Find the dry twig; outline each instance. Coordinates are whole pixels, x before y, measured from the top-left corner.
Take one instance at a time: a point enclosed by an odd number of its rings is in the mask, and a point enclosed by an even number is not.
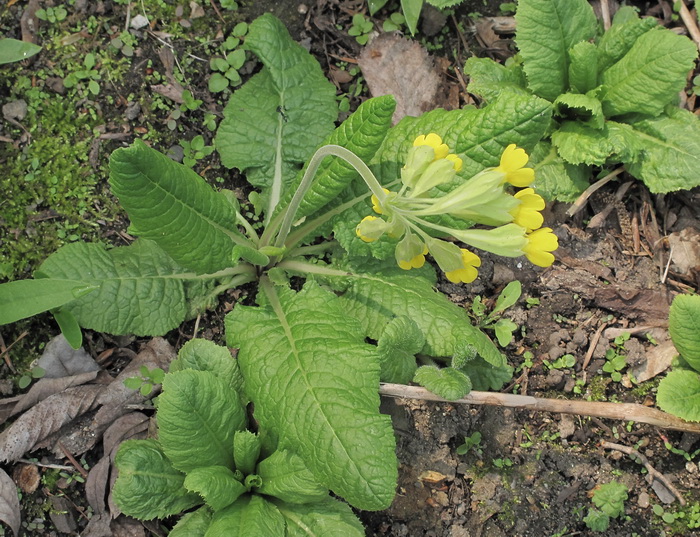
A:
[[[686,5],[684,0],[680,0],[679,5],[679,14],[689,33],[698,48],[700,49],[700,30],[694,18],[688,9]],[[696,10],[698,6],[696,2]]]
[[[655,479],[659,481],[670,491],[677,497],[682,506],[686,506],[686,501],[672,483],[661,473],[654,468],[646,457],[633,448],[619,444],[605,441],[602,441],[600,445],[604,448],[618,451],[626,454],[634,459],[638,459],[640,463],[644,465],[648,472],[648,474],[652,481]]]
[[[585,205],[587,201],[593,193],[616,177],[618,175],[624,171],[624,167],[621,166],[603,178],[593,184],[585,190],[566,212],[567,216],[571,217],[581,210]]]
[[[392,397],[446,402],[457,404],[488,405],[569,414],[591,416],[644,423],[668,429],[691,432],[700,434],[700,423],[687,422],[675,416],[656,409],[633,403],[614,403],[559,399],[540,398],[529,396],[491,392],[472,391],[462,399],[451,401],[442,398],[422,387],[393,384],[381,384],[379,394]]]

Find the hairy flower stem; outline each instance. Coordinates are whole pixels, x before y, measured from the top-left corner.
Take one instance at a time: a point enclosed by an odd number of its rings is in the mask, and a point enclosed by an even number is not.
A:
[[[282,248],[289,233],[297,211],[304,196],[310,187],[317,171],[323,159],[328,156],[335,156],[344,160],[358,172],[380,203],[384,201],[386,195],[376,178],[367,165],[356,155],[352,151],[337,145],[327,145],[318,149],[311,158],[303,177],[292,199],[284,212],[284,216],[279,228],[274,246]],[[274,219],[263,234],[262,245],[267,245],[271,235],[275,233],[278,219]]]

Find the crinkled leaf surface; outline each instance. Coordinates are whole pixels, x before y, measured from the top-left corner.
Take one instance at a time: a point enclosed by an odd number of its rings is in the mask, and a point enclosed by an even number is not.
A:
[[[463,372],[457,369],[450,367],[439,368],[434,366],[422,366],[417,369],[413,380],[437,395],[448,400],[456,400],[462,398],[471,391],[472,385],[469,377]]]
[[[565,118],[571,117],[575,117],[592,128],[599,129],[603,127],[605,118],[604,118],[600,101],[591,95],[584,95],[576,93],[566,93],[559,96],[554,102],[555,114]]]
[[[631,48],[640,36],[658,25],[657,20],[653,17],[640,18],[631,6],[620,8],[615,15],[612,26],[603,34],[598,43],[598,72],[601,73],[622,58]]]
[[[575,166],[564,161],[556,152],[549,142],[540,142],[533,151],[531,157],[534,164],[535,174],[535,180],[532,187],[548,201],[556,199],[565,202],[573,202],[589,185],[588,179],[590,175],[588,166],[583,165]]]
[[[377,348],[381,362],[381,381],[386,382],[406,384],[411,383],[417,367],[415,355],[423,349],[426,340],[424,335],[414,321],[410,317],[402,316],[393,319],[387,324],[377,344]]]
[[[529,86],[536,95],[552,101],[569,87],[568,75],[569,63],[568,51],[578,42],[587,41],[596,35],[597,21],[590,4],[585,0],[568,0],[564,2],[557,0],[521,0],[518,4],[516,15],[516,42],[521,54]]]
[[[676,99],[678,92],[685,87],[687,74],[692,68],[698,52],[696,47],[690,39],[676,34],[666,29],[651,29],[639,37],[626,55],[602,74],[603,89],[600,96],[606,118],[631,113],[639,113],[654,116],[660,114],[669,103]]]
[[[209,340],[196,338],[189,341],[178,351],[178,357],[172,362],[169,371],[173,372],[188,369],[211,372],[226,384],[241,395],[243,391],[243,380],[237,360],[232,356],[230,350]]]
[[[166,375],[162,385],[163,391],[159,398],[157,418],[159,430],[159,437],[163,450],[178,470],[188,472],[196,468],[218,465],[233,468],[233,439],[235,431],[244,429],[246,425],[246,417],[245,410],[238,397],[223,380],[208,371],[198,371],[187,369]]]
[[[375,349],[364,342],[364,333],[346,312],[338,298],[310,282],[299,294],[282,288],[269,297],[274,308],[236,306],[226,319],[227,344],[240,347],[238,358],[246,383],[246,389],[255,406],[256,415],[263,429],[277,431],[281,449],[293,449],[304,461],[318,481],[360,509],[385,509],[394,497],[397,475],[394,438],[389,419],[378,412],[379,364]]]
[[[211,521],[212,514],[208,507],[202,507],[197,510],[187,514],[182,517],[173,528],[168,535],[170,537],[204,537]]]
[[[598,49],[595,44],[588,41],[581,41],[573,46],[569,52],[569,87],[574,93],[584,94],[598,86]]]
[[[183,486],[185,475],[174,468],[155,440],[127,440],[121,444],[116,456],[115,463],[119,471],[119,475],[113,489],[113,497],[122,512],[130,516],[146,520],[166,517],[183,511],[201,503],[201,498],[196,494],[188,492]]]
[[[662,116],[633,123],[634,133],[644,148],[640,158],[633,162],[626,162],[629,172],[643,180],[652,193],[665,193],[683,189],[690,189],[700,184],[700,119],[689,111],[676,108],[670,106],[667,110],[668,117]]]
[[[110,158],[110,183],[113,191],[127,212],[138,235],[156,242],[173,259],[182,266],[201,274],[215,272],[231,265],[231,251],[235,244],[248,242],[237,229],[234,209],[224,196],[216,192],[192,169],[176,162],[138,140],[132,146],[114,151]]]
[[[326,537],[330,536],[355,537],[364,537],[365,530],[348,505],[328,496],[326,500],[307,504],[299,504],[275,503],[286,521],[286,537]]]
[[[184,284],[190,277],[167,256],[154,242],[139,240],[131,245],[107,250],[103,245],[92,243],[74,243],[66,245],[50,256],[41,266],[38,272],[50,281],[81,281],[86,286],[99,288],[62,307],[73,314],[82,327],[114,334],[161,335],[181,324],[185,319],[187,309]]]
[[[215,514],[205,537],[285,537],[285,520],[275,505],[260,496],[253,495],[243,497],[229,507]]]
[[[499,366],[495,366],[489,363],[479,356],[478,356],[460,368],[464,372],[466,373],[471,381],[473,389],[477,390],[486,391],[491,390],[498,391],[508,382],[512,379],[513,373],[513,368],[506,363]]]
[[[568,163],[576,165],[580,164],[597,165],[602,165],[615,151],[613,140],[609,137],[607,128],[595,129],[577,121],[564,121],[559,129],[552,133],[552,143],[557,149],[558,154]]]
[[[81,280],[70,280],[26,279],[0,284],[0,325],[11,323],[66,304],[98,288],[98,285],[87,285]]]
[[[528,90],[524,73],[521,66],[516,64],[503,65],[489,58],[479,58],[473,55],[465,63],[464,72],[469,75],[470,79],[468,87],[468,91],[482,97],[487,101],[494,100],[504,92],[508,92],[526,95],[531,94]]]
[[[624,503],[628,498],[628,488],[625,484],[614,481],[599,486],[594,492],[592,499],[593,503],[604,513],[613,518],[618,517],[624,513]]]
[[[285,502],[293,504],[317,502],[323,500],[328,497],[328,489],[318,483],[311,472],[300,457],[287,450],[278,450],[258,464],[256,472],[262,480],[262,486],[255,489],[258,493],[275,497]]]
[[[670,309],[669,318],[669,331],[673,342],[676,348],[686,362],[698,372],[700,372],[700,296],[694,295],[678,295],[674,299]]]
[[[318,63],[311,54],[293,40],[282,23],[271,14],[263,14],[251,24],[244,45],[259,57],[265,66],[233,95],[226,107],[215,142],[223,164],[229,168],[235,167],[247,173],[248,181],[263,188],[269,199],[268,212],[269,216],[298,170],[324,138],[333,130],[337,112],[334,87],[324,76]]]
[[[657,404],[663,410],[688,421],[696,421],[700,422],[700,375],[695,371],[684,369],[677,369],[670,372],[659,384],[657,395]]]
[[[239,481],[235,477],[231,469],[223,466],[208,466],[194,469],[187,473],[184,482],[184,487],[189,491],[198,493],[205,501],[208,506],[215,512],[228,506],[238,499],[238,497],[247,492],[247,488]]]
[[[254,473],[255,468],[261,449],[261,441],[257,434],[246,430],[241,431],[236,431],[234,438],[234,467],[245,475]]]

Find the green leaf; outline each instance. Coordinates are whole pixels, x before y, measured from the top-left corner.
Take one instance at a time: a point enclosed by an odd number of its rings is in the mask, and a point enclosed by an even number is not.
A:
[[[471,391],[472,385],[468,376],[460,370],[449,367],[440,368],[433,366],[422,366],[417,369],[413,380],[437,395],[448,400],[456,400],[462,398]]]
[[[208,507],[202,507],[195,511],[184,515],[175,525],[168,535],[168,537],[204,537],[211,521],[212,514]]]
[[[132,390],[136,390],[140,389],[140,388],[143,383],[143,379],[140,377],[128,377],[130,378],[126,378],[123,382],[124,386]]]
[[[63,335],[73,349],[79,349],[82,344],[82,332],[78,321],[72,313],[60,307],[59,309],[52,312],[52,313],[60,328]]]
[[[411,383],[417,367],[415,355],[421,351],[425,345],[426,338],[415,322],[405,315],[393,319],[387,324],[379,340],[377,345],[381,363],[381,381],[405,384]]]
[[[666,29],[652,29],[639,37],[626,55],[603,73],[601,79],[603,87],[600,97],[606,117],[612,117],[625,114],[637,113],[655,116],[660,114],[666,106],[676,99],[678,94],[685,86],[687,73],[691,70],[698,52],[696,46],[687,37],[678,35]]]
[[[328,498],[328,489],[319,483],[300,457],[287,450],[278,450],[258,464],[256,473],[262,480],[262,485],[256,489],[258,493],[275,497],[289,504],[315,503]]]
[[[23,60],[35,55],[41,50],[41,47],[32,43],[22,41],[10,38],[2,38],[0,41],[0,65]]]
[[[495,314],[503,311],[514,305],[520,297],[522,292],[522,285],[517,279],[508,283],[501,292],[498,297],[491,314]]]
[[[468,88],[469,92],[480,96],[487,101],[493,100],[505,92],[526,95],[530,95],[522,67],[513,61],[508,65],[502,65],[489,58],[479,58],[473,55],[465,63],[464,71],[470,78]]]
[[[233,439],[235,431],[244,429],[246,425],[245,409],[234,392],[220,379],[208,371],[197,371],[189,369],[168,374],[162,384],[163,393],[159,396],[157,418],[159,430],[159,437],[163,450],[176,468],[185,472],[189,472],[196,468],[219,465],[233,468]]]
[[[626,17],[623,15],[631,13],[623,7],[615,16],[611,28],[607,30],[598,42],[598,71],[600,74],[627,54],[639,37],[658,25],[657,19],[651,17],[639,18],[635,12],[633,16],[623,21]]]
[[[236,469],[246,475],[254,473],[255,468],[261,449],[261,442],[257,434],[245,430],[243,431],[237,431],[234,435],[233,444],[234,464]]]
[[[205,537],[285,537],[285,520],[275,505],[260,496],[254,495],[243,497],[227,508],[215,514]]]
[[[188,277],[154,242],[139,240],[129,246],[106,250],[104,245],[92,243],[73,243],[65,245],[52,255],[40,266],[38,273],[48,279],[40,280],[60,285],[63,280],[81,280],[84,286],[100,288],[67,304],[62,308],[74,315],[81,327],[114,334],[161,335],[178,326],[185,320],[187,309],[184,285]]]
[[[93,283],[87,283],[79,278],[69,279],[71,278],[61,279],[31,279],[14,281],[0,285],[0,325],[7,324],[62,306],[98,289],[100,285]]]
[[[328,496],[324,501],[306,504],[275,503],[286,521],[286,537],[328,537],[332,536],[353,537],[365,537],[365,530],[348,505]]]
[[[234,246],[231,256],[233,264],[236,264],[241,258],[251,264],[264,267],[269,264],[270,260],[269,256],[266,255],[255,248],[244,246]]]
[[[603,532],[609,528],[610,518],[607,514],[595,509],[590,509],[586,517],[583,518],[583,520],[591,531]]]
[[[569,52],[569,58],[570,62],[568,76],[569,74],[569,86],[572,92],[582,94],[589,92],[598,86],[598,49],[595,44],[588,41],[581,41],[573,46]]]
[[[559,96],[554,102],[555,115],[569,119],[577,119],[589,126],[596,129],[603,129],[605,118],[602,111],[602,106],[599,100],[592,96],[573,93],[566,93]]]
[[[513,337],[513,332],[518,329],[518,325],[512,321],[508,319],[499,319],[494,326],[494,331],[498,342],[502,347],[506,347],[511,342]]]
[[[155,440],[127,440],[120,445],[115,461],[119,474],[113,489],[114,500],[123,513],[144,520],[162,518],[179,513],[201,503],[199,495],[188,492],[183,486],[185,475],[174,468]]]
[[[472,383],[472,389],[484,391],[491,390],[498,391],[508,382],[512,379],[513,373],[513,368],[506,363],[499,366],[495,366],[487,362],[482,357],[478,357],[459,368],[468,375]]]
[[[667,110],[668,117],[664,116],[631,123],[635,134],[639,141],[639,145],[645,148],[636,162],[626,162],[628,170],[631,174],[643,180],[652,193],[664,193],[684,189],[690,189],[700,185],[700,120],[689,111],[676,108],[670,106]]]
[[[593,503],[603,512],[612,518],[616,518],[624,513],[624,503],[628,496],[628,489],[626,485],[613,481],[599,486],[594,492],[592,499]]]
[[[189,369],[211,372],[231,388],[240,394],[243,394],[243,380],[237,360],[232,356],[230,350],[211,341],[202,339],[194,339],[187,342],[178,352],[178,357],[170,364],[170,371],[174,372]]]
[[[591,165],[602,165],[615,153],[615,146],[610,136],[607,128],[599,129],[592,128],[578,121],[566,121],[551,135],[552,143],[557,149],[558,154],[567,162],[574,165],[584,164]]]
[[[423,0],[401,0],[401,7],[406,20],[406,24],[411,34],[414,35],[416,31],[422,8]]]
[[[373,15],[378,11],[386,4],[388,0],[368,0],[367,2],[369,9],[370,15]]]
[[[234,502],[243,494],[247,492],[247,488],[242,483],[236,479],[232,470],[228,467],[215,465],[205,467],[195,468],[188,472],[183,484],[187,490],[198,493],[205,501],[208,506],[215,512],[220,510],[230,505]]]
[[[246,390],[255,404],[256,416],[262,428],[279,433],[280,447],[293,446],[318,481],[360,509],[385,509],[393,499],[397,476],[394,438],[389,418],[378,413],[379,364],[375,349],[364,342],[364,334],[343,309],[341,302],[330,292],[309,282],[300,293],[280,288],[279,297],[271,291],[265,294],[273,301],[274,310],[237,305],[226,318],[227,344],[240,347],[238,358],[246,383]]]
[[[532,187],[547,200],[551,201],[555,199],[565,202],[573,202],[589,185],[590,169],[585,165],[573,165],[566,162],[557,154],[555,149],[547,142],[539,142],[531,154],[531,160],[534,164],[535,174],[535,180]]]
[[[700,296],[696,295],[677,295],[674,299],[671,306],[669,316],[669,331],[673,342],[676,348],[686,362],[697,371],[700,372]]]
[[[657,398],[657,403],[660,408],[665,411],[688,421],[700,422],[700,375],[695,371],[684,369],[676,369],[668,373],[666,377],[662,379],[658,387]]]
[[[213,73],[210,77],[208,83],[208,88],[210,92],[215,93],[221,92],[227,88],[229,84],[229,81],[222,74],[218,73]]]
[[[588,40],[595,36],[597,28],[597,20],[591,7],[586,0],[570,0],[563,2],[556,0],[520,0],[516,14],[516,42],[523,60],[524,67],[529,86],[536,95],[552,101],[569,88],[568,74],[569,68],[569,60],[568,51],[579,42]]]
[[[392,95],[388,95],[367,100],[332,133],[325,139],[324,144],[332,144],[341,146],[353,152],[365,162],[371,161],[391,126],[392,117],[397,103]],[[313,183],[305,195],[295,215],[297,219],[310,215],[336,199],[343,190],[354,180],[360,182],[359,175],[352,166],[341,159],[328,156],[319,166]],[[286,208],[301,180],[300,174],[281,202],[279,208]]]
[[[116,150],[110,157],[110,183],[113,191],[124,207],[141,237],[153,240],[180,265],[200,273],[211,273],[231,266],[231,250],[235,244],[243,244],[247,242],[237,230],[235,213],[225,197],[217,193],[198,175],[191,169],[146,146],[142,141],[137,140],[131,147]]]
[[[215,143],[223,164],[228,168],[236,167],[246,174],[251,184],[264,188],[269,197],[268,217],[299,169],[319,144],[333,129],[338,110],[335,98],[335,87],[325,78],[317,61],[302,47],[293,40],[282,23],[270,14],[263,14],[251,24],[244,46],[256,54],[264,64],[263,70],[254,76],[232,96],[224,111],[224,118],[220,124]]]

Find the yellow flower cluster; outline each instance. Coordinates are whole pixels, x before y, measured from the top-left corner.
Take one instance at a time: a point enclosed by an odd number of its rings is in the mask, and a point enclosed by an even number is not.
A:
[[[372,197],[372,210],[381,217],[367,216],[357,226],[356,233],[363,241],[372,242],[384,235],[400,239],[396,246],[395,255],[398,265],[405,270],[422,267],[429,252],[450,281],[468,283],[477,277],[481,259],[472,252],[433,235],[448,236],[479,249],[510,257],[525,256],[535,265],[546,267],[555,262],[552,252],[558,248],[557,238],[549,227],[542,227],[544,219],[541,213],[545,206],[544,200],[530,186],[534,180],[534,170],[526,167],[529,157],[523,149],[511,144],[503,152],[498,166],[486,169],[444,195],[430,196],[431,192],[436,186],[453,183],[463,164],[458,155],[449,153],[449,148],[436,133],[416,137],[401,173],[402,188],[396,193],[387,189],[377,190]],[[452,229],[425,218],[446,215],[492,227],[490,229]],[[511,186],[520,189],[512,193]]]

